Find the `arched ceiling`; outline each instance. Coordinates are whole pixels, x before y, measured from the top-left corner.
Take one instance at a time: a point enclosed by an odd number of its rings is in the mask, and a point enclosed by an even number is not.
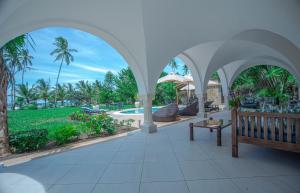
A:
[[[211,72],[229,63],[241,60],[247,60],[260,56],[271,56],[286,62],[296,73],[300,73],[300,40],[299,36],[300,32],[300,1],[296,0],[250,0],[228,0],[224,1],[214,0],[125,0],[40,0],[1,0],[0,5],[0,47],[16,36],[42,27],[53,26],[59,26],[74,27],[97,35],[104,39],[119,51],[133,68],[139,86],[140,94],[147,93],[153,93],[157,79],[163,68],[171,58],[183,53],[195,62],[197,72],[204,85]]]

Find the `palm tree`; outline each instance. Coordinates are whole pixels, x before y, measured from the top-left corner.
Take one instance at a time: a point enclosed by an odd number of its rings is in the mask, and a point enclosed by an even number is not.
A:
[[[170,63],[168,64],[171,68],[174,73],[175,71],[178,67],[178,66],[175,59],[173,59],[175,58],[171,59]]]
[[[14,111],[15,107],[16,91],[16,85],[15,76],[18,72],[22,70],[22,66],[20,61],[21,59],[19,50],[14,52],[8,52],[4,54],[5,63],[6,63],[8,67],[9,77],[10,77],[9,82],[11,86],[11,100],[12,108]]]
[[[80,81],[76,84],[77,88],[81,94],[83,96],[84,96],[85,101],[90,104],[92,103],[92,99],[94,95],[94,90],[92,84],[90,84],[87,80],[86,82],[82,80]]]
[[[61,99],[61,103],[62,107],[64,105],[64,101],[66,98],[67,93],[65,87],[65,85],[58,84],[57,89],[58,89],[57,92],[57,97],[60,101]]]
[[[47,101],[50,95],[50,81],[47,82],[43,79],[39,79],[37,82],[37,87],[36,87],[38,91],[40,98],[42,98],[44,101],[44,106],[46,109],[47,105]]]
[[[189,72],[189,71],[188,67],[185,63],[182,68],[184,76],[185,74],[186,76]]]
[[[49,54],[54,55],[55,55],[55,60],[53,61],[61,61],[57,77],[55,87],[55,100],[54,98],[55,108],[56,106],[57,96],[57,92],[58,82],[61,71],[62,65],[64,62],[68,65],[75,60],[72,54],[70,53],[74,52],[78,52],[77,51],[76,49],[70,49],[68,43],[68,42],[65,38],[61,37],[57,37],[56,39],[55,37],[55,42],[52,44],[56,46],[56,48]]]
[[[19,84],[17,90],[18,95],[26,101],[26,104],[30,104],[31,100],[33,100],[35,97],[35,89],[34,84],[30,89],[27,82],[26,84]]]
[[[29,53],[29,50],[27,49],[23,49],[21,53],[21,57],[22,71],[22,84],[24,84],[24,74],[26,70],[27,69],[31,69],[32,63],[33,55],[32,57]]]
[[[0,155],[3,155],[9,152],[8,133],[7,109],[7,91],[9,82],[12,74],[11,75],[11,70],[10,68],[15,66],[10,66],[5,62],[7,62],[6,58],[3,58],[8,55],[7,54],[12,56],[19,52],[24,46],[25,44],[26,35],[22,35],[10,41],[2,47],[0,49],[0,103],[0,144],[4,144],[3,145],[0,149]]]
[[[73,86],[73,84],[69,83],[68,82],[65,86],[66,92],[66,96],[65,98],[70,101],[73,102],[74,102],[75,96],[75,90]]]

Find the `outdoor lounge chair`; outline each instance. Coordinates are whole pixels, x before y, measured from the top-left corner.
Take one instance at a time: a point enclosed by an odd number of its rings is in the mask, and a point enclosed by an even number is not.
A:
[[[177,115],[179,108],[178,110],[178,105],[174,103],[173,103],[159,109],[155,112],[152,114],[153,118],[153,121],[160,122],[171,122],[176,120]]]
[[[198,111],[199,113],[199,108],[198,101],[196,101],[188,105],[184,108],[180,110],[179,109],[178,115],[185,116],[193,116],[197,115]]]
[[[213,101],[208,101],[204,103],[205,112],[209,112],[217,110],[219,110],[219,107],[215,105],[212,105]]]
[[[244,108],[250,108],[257,109],[259,106],[259,102],[253,97],[245,97],[244,100],[241,101],[241,107]]]
[[[92,114],[97,114],[102,113],[107,111],[103,109],[94,109],[87,107],[81,107],[81,109],[83,112],[91,115]]]

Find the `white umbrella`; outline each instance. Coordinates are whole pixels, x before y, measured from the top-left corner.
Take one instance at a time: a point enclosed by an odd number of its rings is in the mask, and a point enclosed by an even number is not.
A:
[[[181,88],[180,90],[182,91],[195,90],[195,85],[191,84],[187,85]]]
[[[221,85],[219,82],[211,80],[209,80],[208,85],[209,86],[217,86]]]
[[[184,83],[187,84],[187,90],[186,88],[187,92],[187,100],[189,103],[190,93],[190,84],[194,82],[193,77],[192,78],[191,74],[187,74],[189,75],[185,75],[184,78]]]
[[[184,77],[180,75],[175,74],[174,72],[170,72],[169,74],[165,76],[160,78],[161,79],[158,79],[157,83],[169,82],[173,82],[178,84],[179,83],[183,83],[184,81]],[[178,97],[177,88],[176,91],[176,102],[178,105]]]
[[[180,89],[181,91],[190,90],[195,90],[195,86],[192,82],[191,84],[185,86]],[[221,85],[221,84],[215,81],[213,81],[209,80],[208,85],[209,86],[217,86]]]
[[[183,83],[184,81],[184,77],[180,75],[175,74],[174,72],[170,72],[169,74],[165,76],[158,79],[157,83],[170,82],[179,83]]]

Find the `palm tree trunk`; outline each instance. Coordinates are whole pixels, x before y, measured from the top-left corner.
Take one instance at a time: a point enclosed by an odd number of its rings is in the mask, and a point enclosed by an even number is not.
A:
[[[57,96],[58,93],[57,90],[59,77],[60,75],[63,62],[63,58],[61,61],[61,62],[58,74],[56,81],[55,94],[54,103],[56,104],[54,104],[56,108]]]
[[[7,92],[9,76],[6,70],[6,68],[3,59],[3,52],[1,48],[0,50],[0,91],[1,89],[0,96],[0,157],[5,155],[5,154],[9,153],[9,148],[8,131],[7,112]]]
[[[47,98],[44,98],[44,106],[46,109],[47,105]]]
[[[24,76],[25,68],[23,66],[22,73],[22,86],[24,83]]]
[[[13,78],[13,110],[15,110],[16,102],[16,84],[15,81],[16,83],[14,76]]]

